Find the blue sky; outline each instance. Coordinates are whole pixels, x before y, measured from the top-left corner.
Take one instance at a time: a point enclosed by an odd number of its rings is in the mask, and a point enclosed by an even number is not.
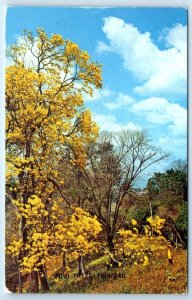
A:
[[[7,10],[6,41],[7,45],[14,43],[22,34],[22,29],[29,29],[33,31],[38,27],[43,27],[48,34],[57,33],[61,34],[65,39],[69,39],[78,44],[83,49],[88,51],[93,60],[103,64],[103,88],[99,91],[94,91],[93,98],[85,97],[85,105],[91,109],[94,117],[101,129],[117,131],[123,129],[148,129],[155,145],[172,154],[171,159],[186,159],[187,149],[186,142],[187,132],[187,10],[183,8],[103,8],[97,9],[50,7],[12,7]]]

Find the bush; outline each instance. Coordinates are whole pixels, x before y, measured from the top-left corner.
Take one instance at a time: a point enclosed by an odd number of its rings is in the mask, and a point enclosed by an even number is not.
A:
[[[142,225],[146,224],[146,220],[150,215],[149,209],[139,209],[135,211],[132,218],[137,220],[140,225],[142,224]]]
[[[187,239],[188,231],[187,233],[188,229],[187,231],[188,225],[188,210],[187,203],[184,203],[180,210],[179,214],[176,220],[176,225],[179,232],[186,247],[187,247]]]

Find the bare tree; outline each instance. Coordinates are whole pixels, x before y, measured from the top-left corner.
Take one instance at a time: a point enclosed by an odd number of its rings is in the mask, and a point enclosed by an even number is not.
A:
[[[114,133],[103,132],[100,137],[98,143],[92,144],[88,150],[88,163],[85,169],[78,170],[79,177],[77,190],[83,198],[87,200],[86,205],[90,212],[97,215],[104,228],[109,249],[113,252],[114,248],[113,240],[117,231],[124,225],[126,216],[131,204],[131,200],[129,192],[133,184],[140,174],[148,168],[166,158],[167,158],[167,154],[161,152],[161,150],[153,146],[146,131],[122,131],[124,132]]]

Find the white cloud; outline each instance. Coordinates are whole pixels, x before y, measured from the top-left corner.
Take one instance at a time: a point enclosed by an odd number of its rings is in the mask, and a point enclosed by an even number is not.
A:
[[[126,23],[121,19],[114,17],[108,17],[104,19],[103,33],[104,32],[110,44],[105,44],[101,41],[98,45],[98,52],[107,51],[112,51],[116,52],[122,56],[125,69],[133,73],[135,77],[140,83],[134,89],[137,93],[144,94],[156,94],[161,93],[182,94],[186,93],[187,65],[187,27],[180,24],[178,24],[173,28],[166,31],[166,35],[164,38],[169,48],[161,51],[153,41],[149,32],[141,33],[134,25]]]
[[[161,148],[170,153],[171,155],[172,160],[178,159],[186,159],[187,155],[187,139],[184,137],[176,137],[168,135],[166,136],[162,136],[157,139],[157,142]]]
[[[115,132],[123,130],[128,130],[126,129],[133,130],[138,130],[142,128],[136,124],[129,122],[125,124],[120,124],[115,117],[115,116],[108,114],[100,114],[94,113],[93,116],[94,121],[98,124],[101,130],[111,131]]]
[[[105,43],[101,41],[98,41],[97,44],[97,52],[99,53],[105,51],[113,51],[110,46],[111,45],[108,45]]]
[[[177,24],[175,27],[170,30],[167,31],[167,36],[166,34],[165,39],[167,42],[168,46],[172,46],[181,51],[185,51],[186,50],[186,46],[187,30],[186,26],[180,25],[182,24]]]
[[[35,54],[37,56],[39,52],[37,45],[37,38],[35,38],[34,44],[32,50],[35,55],[33,55],[30,50],[26,47],[26,42],[23,36],[17,36],[17,44],[22,47],[23,46],[25,50],[24,60],[25,66],[26,67],[33,67],[37,68],[38,62],[37,57],[36,59]]]
[[[16,41],[16,42],[20,47],[24,46],[25,52],[24,58],[24,62],[26,67],[37,66],[37,58],[33,55],[32,55],[30,50],[25,48],[26,44],[26,43],[23,37],[18,35],[16,37],[15,35]],[[6,66],[10,66],[15,64],[15,63],[11,57],[6,57]],[[35,54],[37,51],[36,43],[35,42],[34,49]],[[23,56],[21,60],[21,55],[19,58],[20,63],[21,62],[23,62]],[[9,47],[8,48],[9,50]]]
[[[177,139],[178,138],[172,138],[171,140],[171,144],[170,142],[170,138],[169,136],[167,137],[160,137],[159,140],[159,144],[165,146],[167,145],[168,146],[172,148],[173,148],[173,146],[181,147],[186,146],[186,140],[185,138],[181,138]],[[188,150],[186,149],[185,149],[186,151]]]
[[[135,99],[128,95],[122,93],[118,93],[117,98],[115,101],[111,102],[103,102],[103,105],[109,109],[109,110],[113,110],[121,108],[125,108],[129,106],[129,105],[134,103],[135,101]]]
[[[170,103],[167,99],[163,98],[151,97],[152,98],[145,99],[133,104],[130,110],[137,115],[143,117],[146,121],[150,123],[162,125],[167,124],[170,130],[173,135],[186,135],[187,127],[187,110],[179,105],[180,104]]]
[[[111,91],[111,90],[107,88],[103,89],[96,89],[95,87],[91,88],[93,89],[93,95],[91,96],[89,95],[84,93],[83,96],[85,102],[91,101],[95,101],[100,100],[104,98],[108,98],[109,96],[113,95],[113,91]]]

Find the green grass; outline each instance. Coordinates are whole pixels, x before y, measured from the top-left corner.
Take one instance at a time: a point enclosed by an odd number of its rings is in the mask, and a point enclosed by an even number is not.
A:
[[[89,269],[90,268],[103,264],[106,264],[108,261],[108,256],[106,255],[104,256],[102,256],[92,261],[87,265]]]

